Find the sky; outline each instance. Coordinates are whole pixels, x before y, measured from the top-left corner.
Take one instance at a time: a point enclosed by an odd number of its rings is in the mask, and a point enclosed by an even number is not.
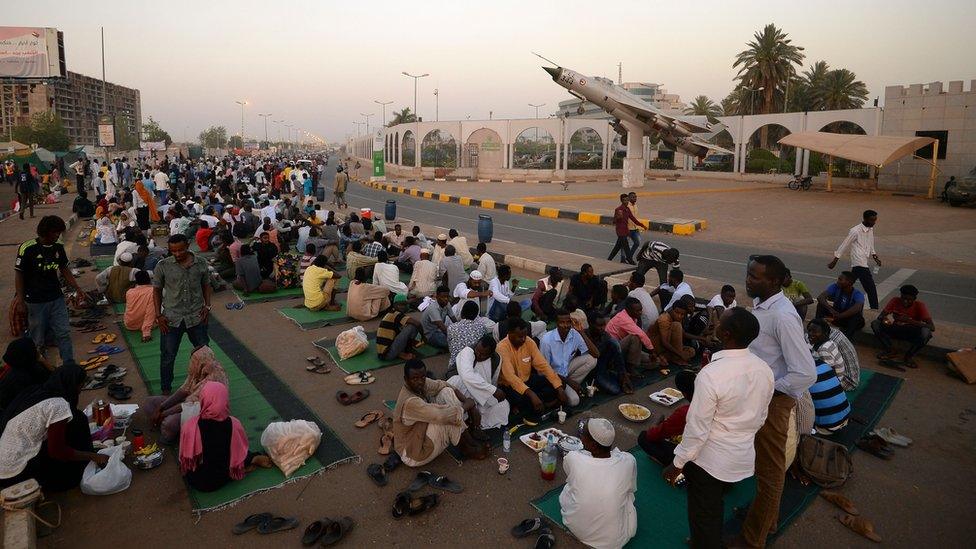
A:
[[[542,113],[554,112],[559,101],[570,98],[540,67],[543,63],[532,50],[584,74],[617,77],[617,62],[623,63],[623,81],[657,82],[687,102],[700,93],[720,102],[734,86],[733,58],[765,24],[772,22],[789,34],[794,43],[805,48],[804,68],[819,60],[851,70],[867,85],[871,98],[883,97],[885,86],[940,81],[976,79],[976,11],[973,0],[884,1],[782,0],[772,2],[745,0],[653,1],[434,1],[430,0],[347,2],[300,0],[255,1],[183,0],[74,2],[36,0],[5,5],[3,25],[54,27],[64,32],[68,70],[94,76],[101,75],[99,28],[105,26],[106,79],[141,91],[143,121],[152,116],[176,141],[191,140],[210,125],[224,125],[230,134],[240,133],[241,107],[234,101],[245,100],[245,136],[264,138],[264,120],[257,113],[269,113],[268,136],[274,140],[287,123],[334,141],[357,133],[368,112],[370,127],[382,121],[382,107],[373,101],[393,101],[386,112],[414,105],[414,81],[400,73],[431,74],[419,81],[418,111],[425,120],[435,120],[434,88],[439,90],[438,116],[441,120],[533,117],[536,110],[528,103],[545,103]]]

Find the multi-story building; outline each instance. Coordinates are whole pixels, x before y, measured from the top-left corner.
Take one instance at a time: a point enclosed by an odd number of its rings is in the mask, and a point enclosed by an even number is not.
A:
[[[116,118],[116,142],[121,139],[121,133],[126,132],[137,141],[141,130],[141,102],[139,90],[105,82],[104,103],[102,80],[68,71],[66,79],[34,84],[2,84],[0,91],[0,136],[7,138],[13,126],[27,124],[34,113],[53,109],[61,118],[73,146],[98,145],[98,117],[103,114],[114,114]]]
[[[670,114],[683,114],[683,110],[686,106],[677,94],[669,94],[660,84],[639,82],[625,82],[617,85],[631,93],[638,96],[644,101],[656,108]],[[577,98],[559,102],[559,110],[556,116],[565,117],[579,117],[584,118],[607,119],[611,117],[603,109],[589,102],[585,102]],[[610,84],[615,84],[608,79],[604,79]],[[581,115],[579,111],[581,104],[583,111]]]

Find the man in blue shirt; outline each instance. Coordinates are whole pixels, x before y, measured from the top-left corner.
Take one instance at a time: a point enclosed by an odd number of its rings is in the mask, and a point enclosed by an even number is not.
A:
[[[577,406],[584,391],[580,384],[595,367],[599,356],[599,351],[587,335],[576,330],[573,326],[572,318],[569,312],[560,308],[556,313],[556,328],[544,334],[540,341],[540,352],[561,380],[570,406]]]
[[[830,285],[817,297],[818,303],[816,318],[823,318],[839,329],[850,339],[854,334],[865,326],[865,320],[863,314],[865,299],[864,293],[854,288],[855,276],[852,272],[844,271],[839,276],[836,283]]]

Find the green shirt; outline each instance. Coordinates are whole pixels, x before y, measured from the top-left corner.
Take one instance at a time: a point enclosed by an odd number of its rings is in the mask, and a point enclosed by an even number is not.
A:
[[[209,275],[207,262],[204,258],[191,253],[193,260],[189,267],[184,267],[178,264],[173,256],[166,257],[159,261],[155,267],[153,286],[163,290],[162,303],[162,311],[172,326],[177,326],[182,322],[188,328],[199,324],[201,311],[205,305],[203,294],[204,285],[209,284]]]
[[[808,287],[801,281],[793,279],[790,285],[784,287],[783,290],[784,295],[792,302],[795,302],[805,295],[805,293],[809,293]]]

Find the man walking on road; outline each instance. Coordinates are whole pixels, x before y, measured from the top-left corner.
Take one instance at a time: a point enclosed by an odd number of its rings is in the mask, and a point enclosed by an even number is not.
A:
[[[334,188],[334,198],[333,203],[339,208],[343,208],[348,207],[344,196],[347,188],[349,176],[343,169],[343,168],[340,164],[337,168],[337,173],[335,177]]]
[[[878,216],[877,211],[867,210],[863,212],[863,219],[861,223],[851,228],[847,236],[834,253],[834,257],[828,265],[828,269],[834,269],[842,253],[850,245],[850,254],[852,267],[851,271],[861,283],[867,295],[871,310],[877,310],[879,305],[877,292],[871,269],[868,265],[868,258],[872,259],[880,267],[882,263],[875,250],[874,241],[874,229]]]
[[[628,240],[630,233],[629,227],[631,222],[636,226],[647,229],[632,213],[629,207],[629,199],[627,194],[620,194],[620,204],[614,211],[614,217],[615,233],[617,238],[614,246],[607,260],[612,260],[619,250],[621,257],[621,262],[636,265],[629,244]]]
[[[629,233],[628,237],[631,243],[630,254],[633,257],[636,253],[641,243],[640,235],[634,220],[629,220],[628,225]],[[628,195],[628,208],[631,212],[632,218],[636,219],[638,214],[638,208],[636,204],[637,200],[637,194],[631,191]]]
[[[161,334],[160,346],[161,352],[160,372],[162,393],[166,395],[171,393],[174,374],[174,364],[184,332],[195,348],[209,343],[207,323],[211,307],[211,290],[207,260],[188,251],[189,243],[186,235],[176,234],[169,237],[168,246],[171,255],[159,261],[154,271],[155,305],[158,323]]]

